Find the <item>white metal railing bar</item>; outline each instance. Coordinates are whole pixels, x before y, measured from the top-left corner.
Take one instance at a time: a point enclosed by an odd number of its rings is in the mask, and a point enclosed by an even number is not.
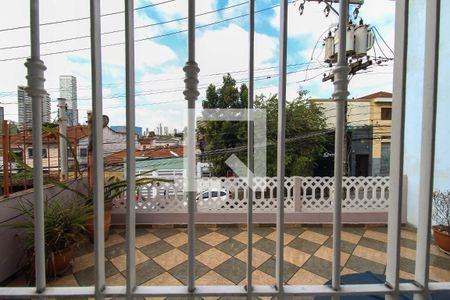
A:
[[[394,66],[393,87],[392,116],[392,130],[390,168],[390,176],[389,199],[388,222],[387,264],[386,271],[386,283],[394,290],[393,294],[387,296],[386,299],[391,300],[398,299],[399,295],[400,251],[401,225],[403,190],[403,170],[404,148],[405,110],[405,99],[406,83],[408,26],[409,0],[396,0],[395,27],[395,49]]]
[[[254,0],[249,0],[249,62],[248,107],[248,130],[247,153],[248,168],[247,209],[247,266],[246,273],[248,294],[247,299],[252,300],[252,274],[253,240],[252,236],[253,232],[253,184],[254,162],[254,118],[253,116],[254,100],[254,34],[255,29],[254,25],[254,15],[255,11]]]
[[[339,291],[334,290],[328,286],[320,285],[288,285],[284,286],[284,294],[288,296],[332,296],[337,295],[342,296],[349,295],[353,296],[366,295],[387,295],[392,294],[393,290],[384,284],[363,284],[359,285],[342,285]],[[138,286],[132,295],[135,297],[139,296],[166,297],[174,296],[183,297],[195,295],[204,297],[209,296],[229,296],[244,297],[248,294],[243,286],[197,286],[194,293],[190,293],[185,286]],[[4,287],[0,288],[0,297],[6,296],[9,298],[18,298],[42,296],[48,297],[83,296],[95,296],[95,287],[90,286],[88,287],[49,287],[41,294],[37,294],[35,288],[14,288]],[[253,287],[253,292],[254,296],[276,296],[280,294],[275,286],[258,285]],[[100,296],[107,297],[123,296],[126,292],[126,286],[107,286]],[[418,293],[423,290],[413,283],[399,283],[399,291],[403,293]],[[450,283],[429,283],[429,292],[448,291],[450,288]]]
[[[105,254],[104,227],[104,176],[103,153],[103,135],[102,80],[101,42],[100,0],[90,0],[91,58],[92,101],[92,135],[93,157],[93,191],[94,213],[94,226],[95,278],[95,293],[97,299],[101,298],[101,294],[105,287],[105,267],[104,258]]]
[[[342,187],[343,179],[344,137],[346,124],[345,123],[345,105],[348,95],[348,67],[346,55],[346,35],[348,15],[348,0],[340,0],[339,15],[339,41],[338,62],[333,72],[335,77],[333,99],[336,103],[336,119],[335,142],[334,181],[334,188],[335,186],[333,209],[333,246],[332,269],[332,288],[337,291],[340,289],[340,279],[341,259],[340,255],[341,243],[342,204],[343,191]],[[339,299],[337,295],[334,299]]]
[[[136,270],[135,247],[135,242],[136,238],[135,234],[136,220],[134,200],[135,198],[136,177],[135,142],[135,61],[134,38],[134,0],[125,0],[125,50],[126,72],[126,120],[127,134],[126,138],[127,150],[126,156],[127,166],[126,174],[127,186],[127,195],[126,240],[127,259],[126,262],[127,269],[126,273],[127,283],[126,288],[127,298],[131,299],[131,296],[136,287]]]
[[[278,98],[278,122],[277,145],[277,176],[278,180],[277,185],[277,206],[276,229],[276,284],[279,294],[278,299],[283,299],[284,277],[284,198],[285,154],[285,137],[286,115],[286,82],[287,67],[286,65],[287,55],[288,7],[288,0],[282,0],[280,3],[280,23],[279,46],[279,75]]]
[[[434,170],[435,140],[438,72],[439,56],[439,33],[440,11],[440,0],[430,0],[426,2],[425,42],[423,99],[422,120],[420,175],[419,208],[418,225],[415,273],[415,279],[417,283],[423,287],[423,293],[414,295],[414,299],[427,299],[429,275],[429,254],[431,218]]]
[[[33,123],[32,137],[33,149],[34,153],[42,153],[42,112],[41,107],[44,95],[46,95],[44,88],[45,79],[44,74],[46,67],[40,59],[40,42],[39,7],[39,0],[30,0],[30,28],[31,50],[31,56],[25,64],[28,69],[28,76],[27,74],[28,86],[27,91],[32,98],[32,125]],[[35,155],[33,162],[34,209],[35,229],[35,239],[34,243],[35,251],[35,265],[36,287],[37,294],[42,292],[46,289],[45,266],[45,251],[44,218],[44,201],[43,182],[42,159],[42,155]]]
[[[195,60],[195,0],[189,0],[188,5],[188,60],[184,68],[185,74],[185,89],[184,94],[188,104],[188,128],[186,145],[187,159],[186,177],[187,181],[188,209],[188,291],[192,294],[195,290],[195,225],[196,197],[196,185],[195,174],[196,176],[195,164],[195,102],[199,94],[198,89],[198,76],[199,69]]]

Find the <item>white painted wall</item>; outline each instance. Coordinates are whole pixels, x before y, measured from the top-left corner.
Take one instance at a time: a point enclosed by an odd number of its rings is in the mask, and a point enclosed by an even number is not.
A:
[[[426,1],[418,0],[410,0],[410,9],[407,75],[406,106],[406,121],[405,144],[404,171],[408,178],[408,194],[407,217],[408,223],[417,226],[418,220],[419,187],[420,177],[421,122],[422,118],[423,83],[424,52],[425,38],[425,9]],[[450,63],[447,59],[450,55],[450,1],[441,1],[440,61],[439,70],[439,77],[436,146],[435,159],[435,189],[450,189],[450,148],[450,120],[448,116],[450,109],[450,86],[447,82],[450,75]]]

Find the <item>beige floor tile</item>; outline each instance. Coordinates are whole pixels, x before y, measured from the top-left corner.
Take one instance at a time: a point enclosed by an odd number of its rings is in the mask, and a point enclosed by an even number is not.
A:
[[[288,246],[284,248],[284,260],[298,267],[300,267],[308,260],[311,255]]]
[[[373,239],[384,242],[387,242],[387,234],[385,233],[369,230],[368,230],[364,233],[364,237],[370,238]]]
[[[114,275],[107,278],[106,277],[106,281],[107,285],[114,286],[125,286],[126,284],[126,278],[120,273],[118,273]]]
[[[432,266],[430,266],[430,271],[429,276],[431,280],[433,280],[441,282],[449,282],[450,280],[450,270],[447,270],[439,268]]]
[[[275,285],[276,280],[275,279],[275,278],[259,270],[254,270],[252,274],[253,281],[253,285]],[[247,284],[247,279],[245,278],[238,284],[242,286],[243,286]]]
[[[72,270],[73,273],[76,273],[80,271],[88,268],[94,265],[95,261],[94,253],[92,252],[75,258],[74,260],[74,264]]]
[[[344,231],[342,231],[341,234],[341,239],[348,242],[353,244],[357,244],[360,241],[361,237],[360,235],[359,235]]]
[[[284,236],[284,245],[286,245],[290,243],[294,238],[295,240],[295,236],[285,233]],[[276,241],[276,231],[273,232],[266,236],[266,238],[272,240],[272,241]]]
[[[126,254],[124,254],[110,260],[113,265],[121,272],[126,270]],[[145,254],[140,251],[136,249],[135,255],[136,259],[136,265],[137,265],[148,260],[149,259]]]
[[[210,271],[198,279],[196,280],[196,284],[199,285],[235,285],[235,284],[217,273],[213,271]]]
[[[199,238],[201,241],[206,243],[214,247],[215,246],[230,238],[226,236],[216,232],[212,232]]]
[[[242,231],[242,232],[234,236],[233,239],[234,239],[241,242],[242,243],[247,244],[247,235],[248,235],[247,231]],[[262,237],[256,234],[253,234],[252,237],[253,243],[255,243],[259,241]]]
[[[333,258],[333,251],[331,248],[323,246],[321,246],[314,254],[314,256],[321,258],[328,261],[332,262]],[[349,258],[351,256],[347,253],[343,252],[341,252],[341,266],[344,266]]]
[[[175,285],[173,286],[179,285],[183,285],[183,284],[170,274],[167,272],[164,273],[148,281],[143,284],[145,286],[170,286]]]
[[[411,260],[415,261],[416,257],[416,251],[413,249],[412,249],[405,247],[401,247],[401,257],[407,258]]]
[[[301,270],[297,271],[288,282],[289,285],[321,285],[327,281],[327,279],[303,269],[299,269]]]
[[[107,248],[120,243],[125,242],[125,240],[121,235],[117,234],[111,234],[105,242],[105,248]]]
[[[135,244],[137,248],[140,248],[154,243],[160,240],[160,238],[151,233],[147,233],[149,234],[144,234],[137,237],[136,238],[136,242]]]
[[[400,278],[407,279],[415,279],[415,278],[414,274],[413,274],[400,270]]]
[[[299,237],[316,243],[319,244],[323,244],[329,237],[325,235],[311,231],[304,231]]]
[[[401,237],[406,239],[415,240],[416,240],[416,232],[410,230],[404,229],[402,229],[401,232]]]
[[[430,248],[430,253],[434,255],[440,256],[446,258],[450,258],[450,255],[446,254],[436,245],[431,245]]]
[[[179,247],[187,243],[188,241],[188,236],[186,233],[182,232],[178,233],[163,240],[175,247]]]
[[[383,252],[379,251],[369,248],[361,246],[357,246],[354,251],[353,255],[367,259],[381,264],[386,264],[386,254]]]
[[[144,297],[145,300],[162,300],[166,299],[166,297]]]
[[[343,268],[341,272],[341,275],[345,275],[359,273],[349,268]]]
[[[252,265],[256,268],[257,268],[269,259],[270,259],[271,255],[265,252],[255,248],[253,248],[253,263]],[[234,256],[246,264],[247,260],[247,251],[246,249]]]
[[[156,262],[166,270],[169,270],[178,265],[186,261],[187,259],[187,255],[181,251],[177,249],[172,250],[161,255],[153,259]]]
[[[203,300],[216,300],[221,298],[218,297],[203,297],[202,296]]]
[[[79,286],[79,285],[73,274],[70,274],[65,276],[55,279],[57,280],[53,280],[49,281],[48,285],[54,287],[63,287],[68,286],[70,287]]]
[[[202,253],[196,257],[197,260],[212,269],[213,269],[227,260],[231,257],[231,256],[215,248],[212,248]]]

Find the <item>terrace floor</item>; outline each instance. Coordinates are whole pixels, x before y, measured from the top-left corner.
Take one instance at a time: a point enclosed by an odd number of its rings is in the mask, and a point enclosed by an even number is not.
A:
[[[137,228],[136,235],[137,284],[142,285],[187,285],[187,237],[186,228]],[[196,284],[201,285],[244,285],[246,268],[246,229],[238,227],[197,227],[196,232],[197,237],[196,250]],[[289,284],[322,284],[331,278],[332,240],[332,228],[317,226],[313,227],[285,227],[285,281]],[[342,274],[369,271],[381,274],[385,273],[387,227],[344,227],[342,234]],[[254,227],[254,285],[275,285],[275,227]],[[94,256],[92,243],[87,242],[82,244],[76,255],[72,269],[57,279],[49,279],[49,286],[86,286],[94,284]],[[112,230],[106,244],[106,280],[108,285],[125,285],[125,230],[116,228]],[[413,278],[415,263],[415,232],[409,229],[402,229],[400,274],[402,278]],[[430,268],[430,279],[434,281],[450,281],[450,256],[441,252],[434,243],[431,247]],[[25,286],[24,278],[17,278],[10,286]]]

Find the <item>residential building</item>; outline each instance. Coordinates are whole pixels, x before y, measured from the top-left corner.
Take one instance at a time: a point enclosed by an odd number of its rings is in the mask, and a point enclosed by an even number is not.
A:
[[[32,128],[32,98],[28,94],[25,86],[18,86],[18,126],[20,130],[23,130]],[[51,96],[47,94],[42,101],[42,123],[49,123],[51,120],[50,97]]]
[[[390,146],[391,138],[391,119],[392,93],[381,91],[355,99],[351,99],[347,101],[347,109],[346,113],[347,117],[347,166],[348,174],[352,176],[385,176],[389,175]],[[335,128],[336,120],[336,103],[328,99],[312,99],[311,102],[321,105],[326,119],[327,128]],[[334,149],[327,149],[328,153],[328,158],[332,159]]]
[[[75,76],[67,75],[61,75],[59,78],[59,83],[60,97],[66,99],[67,109],[66,118],[68,126],[75,126],[78,124],[77,93],[77,80]]]

